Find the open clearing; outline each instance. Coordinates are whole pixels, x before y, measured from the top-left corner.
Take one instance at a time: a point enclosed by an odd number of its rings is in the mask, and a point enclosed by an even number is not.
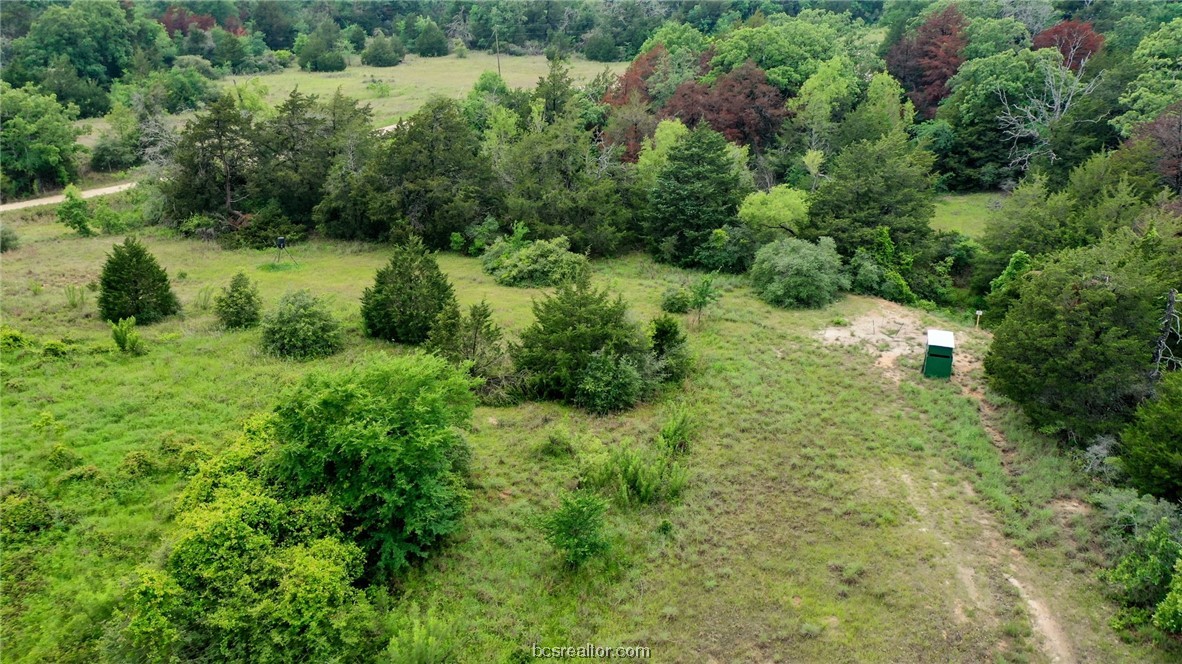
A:
[[[932,228],[937,230],[958,232],[978,240],[983,233],[988,220],[997,213],[1005,195],[997,193],[974,193],[945,195],[937,198],[935,214],[931,221]]]
[[[1086,492],[1065,457],[1025,427],[1013,409],[984,390],[979,361],[989,337],[961,324],[881,301],[855,296],[818,311],[780,311],[754,299],[742,278],[721,278],[726,295],[689,334],[699,367],[683,391],[618,417],[594,417],[552,403],[478,409],[473,425],[473,505],[461,534],[401,582],[399,601],[430,607],[462,627],[462,662],[497,662],[534,644],[649,645],[657,662],[922,662],[1043,661],[1166,662],[1163,653],[1122,642],[1106,624],[1114,609],[1101,597],[1085,544],[1074,541],[1072,524],[1088,515],[1071,507]],[[227,444],[247,416],[272,406],[281,391],[314,367],[344,367],[368,352],[407,352],[402,348],[361,338],[358,298],[388,254],[380,245],[316,241],[291,248],[299,264],[276,266],[271,252],[229,251],[154,229],[141,236],[173,279],[186,314],[143,330],[149,354],[131,358],[114,353],[107,326],[96,317],[93,292],[81,307],[70,308],[62,289],[96,281],[106,252],[120,237],[77,238],[52,223],[51,208],[4,214],[24,244],[3,257],[3,323],[43,339],[66,341],[65,357],[5,351],[2,369],[5,485],[42,490],[62,515],[60,525],[2,557],[5,599],[0,617],[6,660],[17,662],[94,662],[96,639],[115,606],[123,580],[140,562],[156,560],[170,535],[173,498],[186,479],[174,473],[129,478],[120,465],[129,451],[158,456],[180,443],[215,453]],[[697,411],[701,432],[689,456],[690,484],[679,505],[610,513],[614,553],[585,574],[565,575],[534,524],[573,480],[580,462],[629,437],[651,436],[663,420],[668,403],[683,398]],[[225,333],[197,303],[241,269],[258,282],[267,307],[289,289],[306,288],[328,297],[350,331],[346,353],[303,365],[267,357],[257,350],[258,331]],[[462,305],[487,298],[510,336],[528,326],[535,290],[500,287],[481,272],[477,259],[445,254],[439,257]],[[659,292],[693,275],[635,255],[594,263],[596,281],[620,291],[641,320],[658,314]],[[957,376],[951,383],[921,379],[922,333],[929,325],[955,330],[958,338]],[[77,451],[96,473],[68,482],[47,460],[59,442]],[[543,457],[537,448],[556,426],[581,434],[576,457]]]

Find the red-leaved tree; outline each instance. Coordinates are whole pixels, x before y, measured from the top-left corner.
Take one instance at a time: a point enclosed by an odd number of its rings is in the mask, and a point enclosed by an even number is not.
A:
[[[933,118],[940,101],[949,94],[948,82],[956,73],[963,61],[962,51],[967,44],[965,29],[967,22],[955,5],[950,5],[943,10],[934,14],[916,29],[915,34],[901,40],[892,47],[886,58],[889,70],[904,86],[918,111],[926,118]]]
[[[1095,32],[1090,22],[1070,21],[1063,21],[1037,34],[1033,39],[1033,49],[1057,48],[1063,56],[1065,65],[1076,72],[1090,57],[1100,50],[1104,42],[1103,35]]]
[[[193,28],[205,31],[210,29],[216,25],[216,20],[212,16],[195,14],[185,7],[173,5],[169,7],[159,20],[166,29],[170,37],[179,32],[186,35]]]
[[[639,101],[647,104],[650,100],[647,82],[654,72],[658,61],[665,55],[664,45],[659,44],[647,52],[638,56],[605,94],[604,103],[616,107]]]
[[[787,114],[784,97],[776,87],[769,84],[764,71],[749,60],[744,64],[718,79],[712,88],[692,80],[680,85],[662,111],[663,116],[680,118],[687,126],[693,127],[704,121],[732,142],[749,145],[757,151],[773,140]]]

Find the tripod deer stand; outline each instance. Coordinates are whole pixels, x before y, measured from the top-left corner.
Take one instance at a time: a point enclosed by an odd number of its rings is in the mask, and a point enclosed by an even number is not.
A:
[[[286,236],[279,236],[276,240],[276,250],[275,263],[279,263],[285,255],[294,264],[298,266],[298,263],[290,252],[287,247]]]

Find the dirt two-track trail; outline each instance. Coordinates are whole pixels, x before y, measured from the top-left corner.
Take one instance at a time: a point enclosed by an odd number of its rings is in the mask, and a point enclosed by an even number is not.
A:
[[[1020,551],[1006,539],[994,515],[971,499],[977,495],[968,481],[960,483],[966,497],[953,507],[938,498],[938,490],[943,484],[940,472],[931,467],[928,477],[914,477],[907,471],[899,471],[897,479],[905,488],[907,499],[918,515],[918,529],[939,537],[945,546],[948,562],[954,567],[956,582],[960,587],[953,600],[953,617],[958,623],[983,622],[994,628],[1006,621],[1004,607],[998,598],[1005,595],[1005,584],[1016,591],[1025,608],[1034,638],[1043,656],[1052,663],[1065,664],[1080,661],[1047,593],[1041,590],[1036,570]],[[826,343],[863,347],[877,355],[875,364],[889,380],[899,384],[908,370],[900,366],[898,360],[905,356],[922,357],[927,328],[913,312],[899,305],[882,301],[877,310],[851,321],[849,325],[827,328],[820,335]],[[1004,459],[1011,455],[1011,446],[994,423],[996,409],[988,401],[980,383],[981,359],[962,347],[955,352],[953,381],[965,395],[977,402],[982,426]],[[966,537],[964,524],[967,520],[975,532],[972,537]]]

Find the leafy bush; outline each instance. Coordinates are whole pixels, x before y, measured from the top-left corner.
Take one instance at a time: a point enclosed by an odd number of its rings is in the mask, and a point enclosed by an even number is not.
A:
[[[771,304],[783,307],[822,307],[835,301],[842,290],[849,288],[849,280],[842,269],[841,259],[831,238],[822,237],[815,245],[795,238],[785,238],[764,246],[757,253],[751,272],[752,286],[760,297]]]
[[[249,248],[254,249],[267,249],[275,247],[278,237],[284,237],[289,244],[303,240],[303,229],[293,223],[283,212],[277,201],[273,200],[251,215],[249,220],[241,228],[221,233],[216,237],[219,245],[227,249]]]
[[[1133,542],[1146,536],[1150,530],[1164,519],[1175,534],[1182,535],[1182,510],[1175,504],[1146,495],[1142,496],[1132,489],[1122,488],[1109,488],[1091,496],[1090,501],[1096,506],[1101,526],[1100,533],[1105,552],[1111,559],[1120,559],[1131,552]]]
[[[758,246],[758,242],[754,232],[745,226],[728,225],[712,231],[706,240],[694,252],[693,262],[704,269],[732,273],[742,273],[748,271],[752,265]]]
[[[692,286],[689,291],[690,297],[689,301],[690,309],[695,312],[695,324],[700,323],[703,313],[708,306],[720,299],[721,293],[714,285],[714,279],[713,275],[704,275],[701,279]]]
[[[133,316],[110,324],[113,339],[120,351],[133,355],[140,355],[145,352],[142,340],[135,328],[137,319]]]
[[[1134,540],[1132,550],[1118,561],[1117,565],[1102,576],[1115,595],[1126,607],[1152,609],[1164,600],[1169,591],[1175,565],[1182,552],[1182,545],[1175,539],[1167,520],[1163,519],[1144,536]]]
[[[658,434],[657,441],[659,446],[672,454],[683,454],[688,453],[690,444],[696,434],[696,427],[689,409],[685,404],[679,403],[671,409],[668,418],[662,426]]]
[[[654,319],[650,326],[649,337],[653,354],[663,380],[668,381],[680,381],[689,374],[692,360],[688,347],[688,341],[677,320],[669,316],[661,316]]]
[[[277,307],[262,320],[262,349],[273,355],[304,360],[332,355],[343,348],[343,336],[338,322],[323,303],[305,289],[284,294]]]
[[[455,305],[452,287],[434,259],[417,237],[412,237],[408,243],[396,247],[387,266],[377,272],[374,285],[363,292],[361,309],[366,335],[400,343],[419,344],[426,340],[437,317],[446,307]]]
[[[646,387],[645,381],[633,358],[614,356],[598,351],[591,355],[590,361],[582,370],[575,394],[574,403],[590,412],[598,414],[606,414],[631,408],[640,400]]]
[[[387,37],[379,31],[370,41],[361,54],[361,61],[364,65],[376,67],[388,67],[398,65],[405,58],[406,50],[398,36]]]
[[[126,216],[117,212],[111,208],[105,200],[100,199],[96,204],[94,209],[93,218],[95,224],[102,233],[110,235],[126,232],[131,225]]]
[[[680,314],[689,313],[691,306],[691,293],[687,288],[679,286],[674,286],[665,290],[662,295],[661,302],[661,309],[668,313]]]
[[[1143,492],[1174,501],[1182,500],[1182,372],[1167,372],[1157,385],[1156,397],[1139,405],[1132,422],[1122,433],[1123,450],[1122,465],[1133,485]]]
[[[43,343],[42,350],[42,356],[50,358],[63,358],[69,356],[70,352],[70,348],[64,341],[49,339]]]
[[[630,362],[633,368],[640,368],[648,352],[647,341],[636,323],[630,319],[627,306],[621,297],[612,298],[607,291],[594,289],[586,278],[560,286],[554,294],[533,303],[534,323],[522,333],[520,344],[512,351],[517,368],[526,373],[529,387],[539,397],[575,401],[588,368],[594,362],[602,362],[607,358],[616,363]]]
[[[56,214],[57,221],[78,233],[78,235],[86,237],[94,235],[94,231],[89,227],[91,215],[89,204],[81,197],[79,189],[71,183],[64,189],[65,200],[57,207]]]
[[[167,274],[145,247],[133,237],[129,237],[120,245],[114,245],[104,265],[100,279],[99,309],[104,320],[115,321],[126,318],[134,318],[144,326],[180,311],[180,302],[171,290]]]
[[[528,242],[502,238],[497,239],[482,257],[483,271],[493,276],[497,283],[505,286],[534,287],[552,286],[576,280],[589,272],[589,263],[586,257],[569,251],[570,244],[566,237],[561,236],[548,240],[539,240]]]
[[[0,532],[7,534],[28,534],[49,528],[55,523],[55,513],[50,504],[37,494],[13,493],[6,495],[0,503]]]
[[[59,470],[65,470],[76,466],[82,464],[82,458],[80,454],[74,450],[62,444],[59,444],[54,446],[49,455],[47,461],[50,467]]]
[[[848,268],[852,291],[860,294],[878,297],[908,305],[915,305],[919,299],[902,275],[894,268],[885,267],[869,252],[860,248],[851,259]]]
[[[6,225],[0,225],[0,253],[2,253],[17,249],[20,245],[20,241],[18,236],[12,228]]]
[[[577,568],[608,550],[609,542],[604,532],[604,516],[607,505],[601,498],[586,492],[576,492],[563,495],[560,506],[541,522],[546,541],[561,553],[566,564],[572,567]]]
[[[455,661],[456,634],[454,626],[435,615],[431,609],[421,613],[416,605],[412,604],[402,616],[387,647],[383,661],[387,664],[444,664]]]
[[[588,486],[606,491],[622,505],[637,504],[648,504],[676,499],[683,489],[687,478],[686,470],[661,450],[636,445],[626,439],[611,450],[605,459],[591,465],[583,474]]]
[[[471,375],[485,379],[503,375],[507,369],[508,357],[502,338],[502,331],[492,320],[492,311],[486,301],[471,306],[466,316],[461,316],[453,300],[439,314],[429,333],[425,348],[456,365],[466,365]]]
[[[243,329],[253,327],[258,324],[261,316],[262,303],[256,285],[242,272],[238,272],[216,298],[214,306],[218,319],[228,329]]]
[[[320,72],[333,72],[344,71],[347,66],[347,62],[343,54],[338,51],[329,50],[324,52],[312,60],[310,67],[311,71]]]
[[[366,553],[369,567],[380,576],[396,572],[457,529],[468,502],[464,481],[454,461],[467,444],[457,428],[467,426],[474,408],[473,380],[437,356],[419,354],[404,356],[371,358],[362,365],[345,371],[315,372],[285,396],[276,410],[276,435],[279,441],[275,471],[280,483],[298,494],[327,494],[344,513],[349,532]]]
[[[1154,625],[1166,632],[1177,634],[1182,633],[1182,556],[1175,563],[1172,580],[1166,597],[1157,606],[1153,618]]]

